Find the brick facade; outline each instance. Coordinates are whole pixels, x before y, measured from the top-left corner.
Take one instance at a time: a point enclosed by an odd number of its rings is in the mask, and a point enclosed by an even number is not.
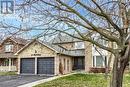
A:
[[[20,59],[23,58],[36,58],[43,57],[41,58],[48,57],[54,57],[54,67],[55,71],[54,69],[55,75],[61,74],[59,72],[59,66],[60,60],[61,62],[65,68],[63,71],[64,74],[70,73],[72,70],[72,62],[71,57],[64,55],[58,54],[53,50],[49,48],[46,46],[45,46],[42,44],[38,42],[34,42],[32,43],[18,54],[18,74],[20,74]],[[32,54],[40,54],[37,56]],[[67,61],[69,61],[69,65],[67,65]],[[64,61],[65,59],[65,63]],[[68,68],[69,66],[69,70]]]
[[[9,38],[7,38],[4,40],[3,41],[0,45],[0,65],[3,66],[9,66],[10,64],[9,64],[4,61],[9,61],[10,58],[11,60],[11,67],[12,66],[16,66],[17,69],[18,67],[18,65],[17,56],[13,55],[25,45],[21,43],[21,44],[14,40],[15,39]],[[11,52],[5,52],[5,46],[8,45],[6,44],[13,45],[13,48]]]

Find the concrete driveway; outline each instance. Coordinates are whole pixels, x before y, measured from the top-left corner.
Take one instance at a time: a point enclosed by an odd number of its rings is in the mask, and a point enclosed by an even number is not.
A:
[[[45,76],[33,75],[20,75],[16,76],[0,76],[0,87],[15,87],[25,84],[39,80],[49,78],[49,76]]]

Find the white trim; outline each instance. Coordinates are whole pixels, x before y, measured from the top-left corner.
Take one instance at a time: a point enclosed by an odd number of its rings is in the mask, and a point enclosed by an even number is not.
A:
[[[94,56],[94,67],[98,67],[96,65],[96,56]]]
[[[91,57],[92,61],[92,65],[91,63],[92,66],[90,67],[94,67],[93,64],[93,46],[92,48],[92,53],[91,51],[92,55],[92,59]]]
[[[18,61],[17,59],[18,63],[18,70],[17,74],[20,74],[21,72],[21,58],[18,57]]]
[[[11,71],[11,58],[9,58],[9,71]]]
[[[35,75],[37,75],[37,57],[35,57]]]

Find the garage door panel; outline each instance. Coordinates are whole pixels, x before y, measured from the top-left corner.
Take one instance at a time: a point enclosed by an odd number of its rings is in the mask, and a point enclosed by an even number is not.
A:
[[[21,73],[25,73],[34,74],[35,72],[35,59],[33,58],[22,58],[21,61]]]
[[[50,57],[46,58],[38,58],[38,74],[54,74],[54,58],[48,58]]]

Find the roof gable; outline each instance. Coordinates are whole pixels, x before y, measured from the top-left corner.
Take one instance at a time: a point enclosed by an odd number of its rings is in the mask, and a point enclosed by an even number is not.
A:
[[[4,45],[2,44],[8,40],[10,40],[14,42],[14,43],[21,44],[25,45],[27,42],[28,41],[22,38],[9,37],[7,37],[7,38],[3,40],[0,44],[0,45]]]
[[[43,46],[44,46],[53,51],[57,53],[59,52],[57,51],[51,47],[35,39],[31,41],[18,51],[15,55],[18,55],[19,54],[26,49],[35,42],[36,42],[42,45]]]
[[[57,53],[70,56],[84,56],[84,50],[71,50],[73,51],[69,50],[66,50],[62,48],[57,45],[53,45],[49,43],[43,42],[35,39],[31,41],[18,51],[15,55],[20,55],[18,54],[22,55],[20,53],[27,49],[27,48],[35,42],[37,42],[43,46],[44,46],[56,53]],[[36,48],[34,46],[31,46],[31,47],[33,51],[34,54],[35,49],[37,49],[38,50],[41,48],[38,49],[38,47]],[[42,52],[46,50],[42,49],[41,52],[42,50]],[[49,51],[49,50],[48,49],[48,51]]]

